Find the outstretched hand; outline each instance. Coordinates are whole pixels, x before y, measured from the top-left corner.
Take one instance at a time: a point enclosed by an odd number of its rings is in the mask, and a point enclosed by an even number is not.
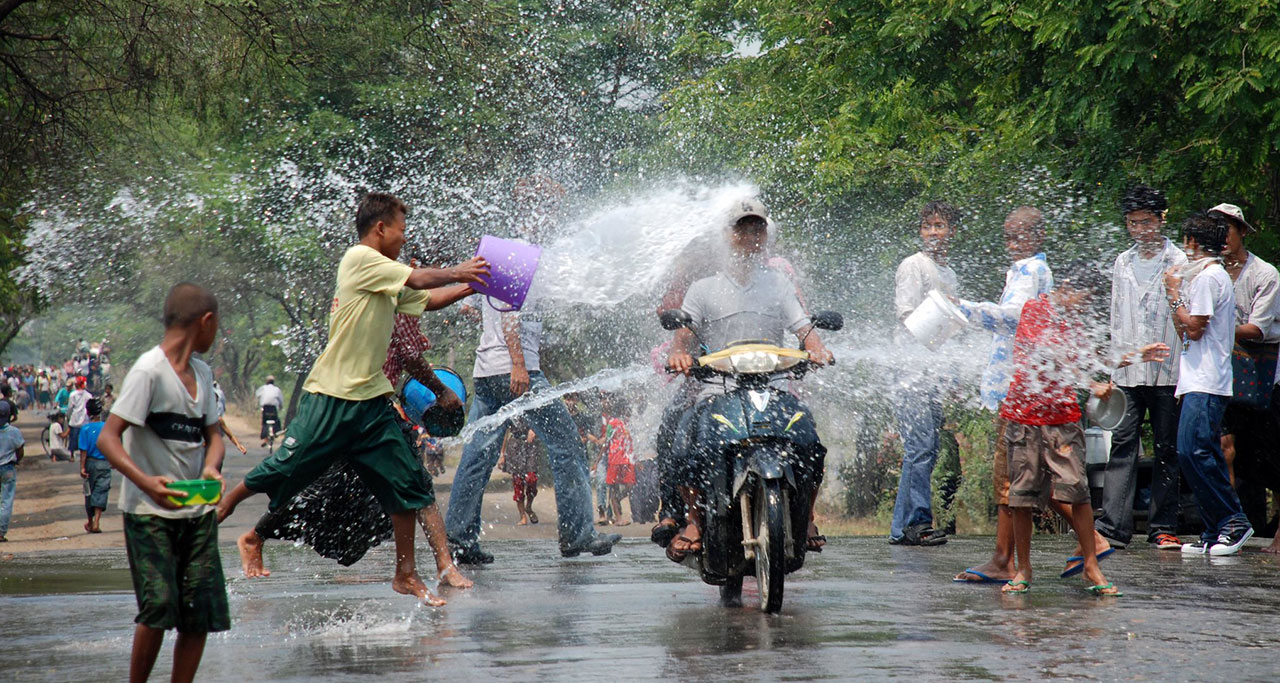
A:
[[[1170,357],[1170,347],[1166,344],[1157,342],[1142,347],[1141,352],[1141,357],[1144,362],[1162,362],[1166,360]]]
[[[482,277],[487,277],[490,273],[489,264],[484,258],[477,256],[450,268],[451,279],[455,282],[462,283],[478,283],[483,281]]]

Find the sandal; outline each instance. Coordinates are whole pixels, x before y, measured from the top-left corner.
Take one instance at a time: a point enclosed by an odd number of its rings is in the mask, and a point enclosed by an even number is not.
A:
[[[680,533],[667,547],[666,552],[666,556],[673,562],[680,563],[689,555],[701,552],[702,548],[702,544],[700,539],[691,539]],[[674,541],[682,541],[688,545],[685,549],[676,549]]]
[[[819,534],[818,534],[808,536],[806,543],[806,550],[809,552],[821,553],[827,541],[826,536]]]
[[[680,528],[677,523],[665,524],[659,522],[652,527],[650,538],[652,542],[664,548],[668,547],[672,540],[678,535]]]
[[[1024,594],[1029,592],[1031,586],[1030,582],[1023,580],[1011,580],[1006,583],[1006,587],[1002,589],[1002,592],[1012,594]]]
[[[535,512],[529,511],[528,513],[528,517],[531,524],[538,524],[539,520]]]
[[[1116,588],[1114,583],[1109,583],[1105,584],[1095,585],[1086,587],[1086,590],[1093,595],[1099,597],[1119,597],[1124,595],[1122,591],[1116,590],[1113,592],[1107,592]]]

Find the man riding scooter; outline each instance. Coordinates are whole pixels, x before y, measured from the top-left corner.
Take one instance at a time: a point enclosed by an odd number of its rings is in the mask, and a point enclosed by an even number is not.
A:
[[[681,308],[691,319],[689,325],[677,331],[666,363],[672,371],[687,374],[696,365],[693,354],[699,342],[710,351],[718,351],[744,340],[761,341],[781,346],[786,332],[796,334],[812,362],[820,365],[830,363],[833,357],[823,344],[796,296],[794,284],[783,275],[765,267],[768,222],[766,208],[753,198],[735,202],[728,217],[726,235],[730,251],[729,261],[721,272],[693,283],[685,294]],[[678,562],[688,555],[702,551],[702,499],[707,463],[697,462],[706,449],[691,449],[673,456],[684,460],[676,468],[679,472],[678,491],[687,508],[688,523],[668,545],[668,558]],[[811,502],[809,533],[810,549],[820,549],[822,540],[813,524]],[[810,501],[816,500],[818,476],[809,494]],[[687,430],[689,419],[680,419],[680,430]]]

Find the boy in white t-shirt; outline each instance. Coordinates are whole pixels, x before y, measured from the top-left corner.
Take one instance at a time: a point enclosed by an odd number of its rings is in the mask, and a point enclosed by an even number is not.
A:
[[[1206,528],[1199,541],[1182,545],[1183,554],[1233,555],[1254,533],[1230,480],[1221,446],[1222,421],[1228,401],[1232,398],[1232,352],[1235,328],[1234,284],[1219,260],[1226,243],[1228,227],[1223,217],[1200,213],[1185,220],[1182,227],[1184,247],[1191,261],[1185,273],[1195,275],[1183,288],[1183,272],[1174,267],[1165,274],[1165,284],[1175,326],[1183,341],[1176,394],[1182,401],[1177,440],[1180,467],[1192,489]]]
[[[178,506],[169,497],[184,498],[186,494],[168,487],[173,481],[196,479],[223,480],[220,473],[224,452],[210,367],[192,354],[208,352],[218,332],[217,300],[209,291],[191,283],[180,283],[170,290],[164,306],[164,335],[160,344],[140,356],[130,370],[97,442],[110,465],[126,478],[118,507],[124,512],[125,541],[138,606],[129,679],[148,679],[167,629],[177,628],[172,679],[191,680],[197,671],[208,633],[230,629],[229,611],[218,545],[217,522],[214,505]]]

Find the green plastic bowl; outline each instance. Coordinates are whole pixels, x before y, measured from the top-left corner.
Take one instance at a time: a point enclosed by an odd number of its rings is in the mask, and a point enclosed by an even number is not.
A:
[[[200,479],[196,480],[182,480],[171,482],[167,488],[183,491],[187,496],[181,499],[171,496],[170,501],[178,505],[189,506],[217,503],[220,499],[221,491],[221,482],[210,479]]]

